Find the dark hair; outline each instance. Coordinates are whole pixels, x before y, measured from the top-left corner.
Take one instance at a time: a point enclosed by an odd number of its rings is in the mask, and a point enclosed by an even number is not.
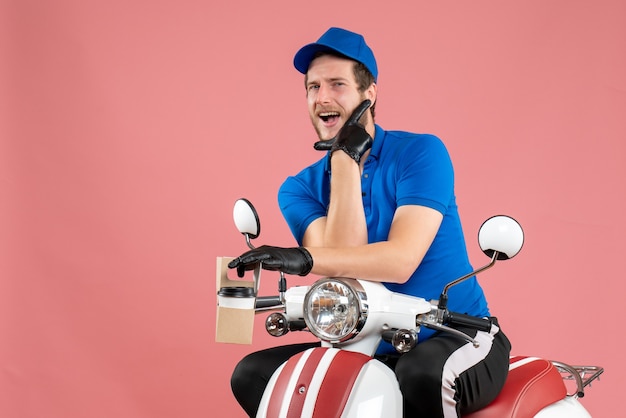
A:
[[[356,61],[354,65],[353,70],[358,87],[360,92],[364,92],[368,88],[375,82],[375,78],[372,74],[363,63]],[[370,109],[373,121],[375,118],[375,111],[376,101],[371,105]]]
[[[368,88],[376,81],[373,75],[363,63],[354,60],[339,53],[332,51],[318,51],[313,57],[311,61],[322,56],[328,55],[350,60],[354,62],[353,72],[357,83],[358,89],[360,92],[364,92]],[[376,101],[371,105],[370,109],[373,121],[375,118],[375,111]],[[305,88],[306,86],[307,78],[305,75]]]

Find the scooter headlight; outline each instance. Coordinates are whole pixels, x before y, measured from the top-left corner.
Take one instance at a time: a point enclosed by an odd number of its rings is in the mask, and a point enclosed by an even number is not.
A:
[[[326,278],[315,283],[309,290],[304,299],[304,316],[308,329],[319,339],[333,343],[343,342],[356,336],[362,329],[367,318],[368,307],[366,294],[359,282],[353,279],[333,278]]]

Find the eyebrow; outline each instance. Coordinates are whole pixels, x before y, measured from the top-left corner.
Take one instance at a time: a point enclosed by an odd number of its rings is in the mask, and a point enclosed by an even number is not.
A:
[[[323,79],[323,81],[331,82],[342,81],[349,82],[351,81],[347,78],[343,77],[333,77],[331,78]],[[312,84],[317,84],[319,83],[318,79],[307,79],[306,86],[308,86]]]

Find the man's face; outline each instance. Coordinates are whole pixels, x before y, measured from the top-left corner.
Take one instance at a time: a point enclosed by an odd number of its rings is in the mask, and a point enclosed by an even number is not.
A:
[[[307,72],[306,85],[308,108],[312,123],[320,139],[325,140],[334,138],[357,106],[365,99],[375,100],[375,85],[370,86],[365,92],[360,92],[353,71],[354,61],[329,55],[324,55],[312,61]],[[368,110],[362,118],[361,122],[372,137],[374,130],[371,114]]]

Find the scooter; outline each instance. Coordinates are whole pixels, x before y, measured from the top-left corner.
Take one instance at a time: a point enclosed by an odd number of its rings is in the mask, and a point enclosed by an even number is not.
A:
[[[478,238],[480,248],[491,259],[488,264],[445,285],[439,300],[430,301],[417,297],[391,292],[380,283],[341,277],[324,277],[310,286],[287,287],[285,276],[280,272],[278,296],[258,296],[261,267],[254,269],[252,286],[237,286],[235,281],[230,281],[218,290],[218,307],[248,306],[256,313],[272,311],[264,323],[269,335],[280,337],[291,331],[308,331],[321,341],[321,347],[307,350],[292,357],[276,370],[268,384],[262,398],[257,417],[324,417],[360,418],[367,417],[402,417],[402,397],[396,377],[390,368],[373,357],[382,339],[391,343],[399,354],[406,353],[416,345],[423,327],[445,332],[467,341],[478,347],[481,343],[455,328],[460,326],[489,331],[491,320],[449,311],[447,307],[449,289],[465,280],[490,268],[498,261],[512,258],[521,250],[524,239],[523,230],[517,221],[507,216],[494,216],[485,221],[479,229]],[[598,379],[605,369],[598,366],[575,366],[531,356],[511,356],[507,382],[497,398],[485,408],[465,417],[472,418],[532,417],[539,418],[579,418],[591,416],[579,401],[592,381]],[[259,236],[260,222],[256,210],[247,199],[238,199],[234,205],[233,215],[236,226],[243,235],[249,248],[254,248],[250,240]]]

